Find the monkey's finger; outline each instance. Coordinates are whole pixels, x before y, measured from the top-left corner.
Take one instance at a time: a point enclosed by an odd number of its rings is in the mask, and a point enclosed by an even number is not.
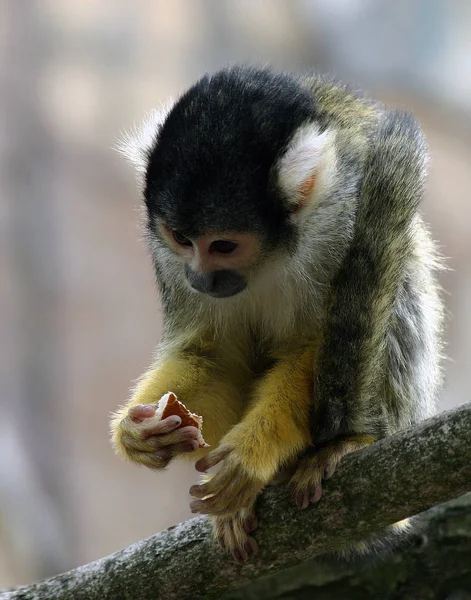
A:
[[[155,435],[163,435],[171,432],[178,428],[181,424],[181,417],[173,415],[159,421],[157,418],[147,419],[136,426],[143,437],[147,437]]]
[[[125,447],[130,450],[149,452],[153,452],[161,448],[193,438],[193,434],[187,432],[182,429],[177,431],[157,436],[148,436],[144,434],[138,426],[124,431],[122,435],[122,442]]]
[[[249,514],[242,522],[242,526],[244,530],[247,534],[252,532],[258,528],[258,520],[255,514],[253,513],[254,514]]]
[[[203,485],[192,485],[194,486],[190,487],[189,494],[195,498],[202,498],[208,495],[208,493],[203,492]]]
[[[199,443],[195,440],[188,440],[188,441],[177,444],[172,445],[167,448],[172,454],[179,453],[183,453],[195,451],[199,448]]]
[[[205,500],[195,500],[190,503],[190,509],[192,513],[210,514],[218,516],[227,513],[227,508],[218,506],[216,502],[210,502],[211,499],[207,499]]]
[[[157,408],[155,405],[150,405],[138,404],[131,407],[128,412],[128,415],[131,420],[136,423],[140,422],[143,420],[154,416]]]
[[[298,509],[306,509],[309,505],[309,494],[307,490],[301,490],[303,491],[299,491],[293,492],[292,496],[292,500],[295,505],[296,505]]]
[[[245,563],[256,555],[258,551],[258,545],[255,539],[250,536],[246,536],[245,542],[243,544],[235,546],[232,552],[234,560],[237,564],[243,564]]]
[[[233,549],[232,554],[235,563],[238,564],[242,564],[246,563],[249,557],[247,552],[244,544],[244,546],[236,547]]]
[[[224,491],[223,493],[219,493],[203,499],[197,499],[190,502],[190,506],[191,512],[218,516],[221,515],[226,515],[232,511],[233,509],[236,498],[230,491],[228,492]]]
[[[230,550],[231,544],[232,535],[231,518],[226,516],[227,517],[219,517],[213,520],[213,525],[217,540],[222,550]]]
[[[238,563],[244,563],[252,557],[258,552],[258,545],[252,537],[248,535],[243,524],[251,517],[255,515],[252,512],[241,519],[239,515],[217,517],[214,522],[217,541],[222,549],[228,551],[232,554],[233,560]]]
[[[318,503],[322,496],[322,486],[321,482],[318,482],[315,487],[314,492],[311,496],[310,501],[312,503]]]
[[[177,416],[171,416],[164,420],[160,420],[154,417],[147,418],[139,422],[134,421],[128,416],[121,421],[120,428],[123,434],[132,437],[143,439],[152,435],[163,435],[171,432],[178,428],[181,423],[181,418]]]
[[[226,515],[234,510],[234,506],[242,509],[248,507],[252,499],[250,498],[244,498],[237,494],[235,489],[231,489],[228,487],[221,492],[202,499],[197,499],[190,502],[190,506],[191,512],[218,516],[219,515]]]
[[[220,470],[211,477],[202,483],[191,486],[189,491],[190,495],[196,498],[203,498],[207,496],[213,496],[222,490],[225,494],[230,492],[232,483],[233,486],[233,481],[228,480],[227,474],[222,470]]]
[[[123,433],[121,439],[122,443],[128,451],[151,453],[155,453],[161,450],[167,450],[174,451],[173,446],[179,445],[192,444],[195,442],[197,448],[200,444],[196,441],[197,435],[197,430],[193,427],[189,426],[177,430],[171,433],[165,435],[159,436],[142,437],[139,431],[132,431],[132,434],[127,433]],[[181,451],[177,449],[176,451]]]
[[[153,453],[129,451],[129,458],[134,462],[144,465],[149,468],[153,469],[160,470],[166,467],[170,461],[173,456],[171,452],[162,450],[162,451]]]
[[[247,539],[245,545],[244,543],[244,548],[247,554],[248,558],[249,559],[253,558],[258,552],[259,548],[257,543],[255,539],[251,536],[247,536]]]
[[[155,445],[156,448],[162,448],[183,442],[192,441],[196,441],[198,436],[198,428],[191,426],[186,426],[164,435],[153,435],[146,439],[150,441]]]
[[[210,495],[211,493],[209,485],[208,486],[209,482],[202,484],[196,484],[191,487],[189,491],[190,495],[196,498],[203,498]]]
[[[200,459],[195,463],[195,467],[197,471],[202,472],[206,472],[210,468],[218,464],[222,460],[227,457],[231,450],[230,448],[219,448],[204,457]]]
[[[338,462],[336,461],[334,462],[329,462],[326,466],[324,472],[324,479],[327,480],[331,478],[335,472]]]

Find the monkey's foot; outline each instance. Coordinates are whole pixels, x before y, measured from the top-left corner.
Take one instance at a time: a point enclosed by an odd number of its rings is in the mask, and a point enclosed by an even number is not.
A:
[[[219,469],[211,478],[207,478],[204,483],[191,486],[190,495],[197,499],[190,502],[190,507],[193,513],[199,513],[217,516],[223,516],[234,513],[240,510],[248,510],[252,508],[258,493],[266,486],[264,482],[252,476],[234,449],[221,444],[217,449],[198,461],[195,466],[198,471],[203,472],[221,462]]]
[[[215,517],[213,520],[213,532],[220,547],[231,554],[235,562],[240,564],[244,563],[254,557],[258,551],[258,545],[255,539],[250,535],[258,526],[258,522],[255,514],[254,507],[247,509],[243,509],[231,515]]]
[[[348,454],[368,446],[376,440],[375,436],[367,435],[358,435],[331,442],[326,446],[316,451],[315,454],[305,456],[299,462],[296,470],[289,484],[292,500],[299,509],[304,509],[308,507],[309,503],[316,503],[321,499],[322,493],[322,482],[332,477],[341,459]]]

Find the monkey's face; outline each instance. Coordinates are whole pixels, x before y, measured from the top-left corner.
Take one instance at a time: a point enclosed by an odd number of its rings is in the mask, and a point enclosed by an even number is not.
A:
[[[152,117],[150,127],[142,132],[145,142],[135,141],[125,153],[136,162],[144,177],[144,197],[147,209],[149,238],[160,248],[164,245],[172,254],[155,252],[154,257],[168,286],[184,276],[192,290],[216,298],[228,298],[265,282],[264,274],[273,271],[270,267],[277,257],[295,254],[303,224],[327,196],[336,179],[334,136],[316,121],[316,109],[309,92],[291,77],[274,75],[268,71],[229,69],[210,77],[205,76],[160,116]],[[315,229],[310,241],[315,240]]]
[[[241,292],[247,287],[249,275],[260,258],[260,244],[255,234],[232,232],[225,232],[205,235],[190,239],[177,230],[173,230],[162,224],[159,228],[162,237],[166,244],[183,264],[186,280],[193,291],[217,298],[225,298],[233,296]]]

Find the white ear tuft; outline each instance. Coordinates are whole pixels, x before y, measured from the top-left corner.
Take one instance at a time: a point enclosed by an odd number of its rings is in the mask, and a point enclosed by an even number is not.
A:
[[[317,124],[310,123],[299,128],[293,137],[285,153],[278,164],[278,178],[279,184],[284,192],[290,205],[294,209],[301,209],[312,205],[312,201],[318,198],[332,186],[336,171],[335,132],[329,129],[320,134]]]
[[[141,125],[135,126],[129,131],[124,132],[114,148],[127,159],[135,168],[140,179],[145,173],[147,166],[150,152],[154,147],[157,141],[159,131],[166,119],[175,102],[171,99],[159,109],[155,109],[148,113]]]

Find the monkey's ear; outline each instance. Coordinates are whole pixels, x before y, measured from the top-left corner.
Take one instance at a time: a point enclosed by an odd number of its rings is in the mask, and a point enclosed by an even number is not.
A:
[[[286,198],[293,213],[302,212],[317,205],[325,194],[334,184],[337,168],[335,144],[335,132],[331,130],[326,130],[320,134],[317,124],[311,123],[303,126],[297,130],[277,166],[278,183]]]
[[[153,110],[147,114],[142,124],[135,126],[129,131],[124,131],[114,148],[127,159],[135,168],[140,182],[141,183],[147,168],[150,153],[157,143],[159,132],[175,102],[171,99],[159,109]]]

